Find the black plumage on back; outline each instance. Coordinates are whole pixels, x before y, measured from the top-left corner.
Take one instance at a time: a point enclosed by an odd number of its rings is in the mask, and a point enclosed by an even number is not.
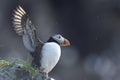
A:
[[[32,66],[35,67],[39,68],[41,65],[41,61],[40,63],[41,59],[42,55],[41,56],[41,51],[44,44],[40,44],[42,45],[38,45],[33,53],[32,51],[31,54],[33,58],[32,62]]]

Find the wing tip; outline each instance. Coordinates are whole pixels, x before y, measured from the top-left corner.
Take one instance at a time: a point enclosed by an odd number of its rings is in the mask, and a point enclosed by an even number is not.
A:
[[[25,14],[26,16],[26,13],[24,9],[19,5],[17,5],[19,6],[15,8],[17,9],[13,10],[12,16],[13,14],[12,20],[13,26],[16,33],[21,36],[22,34],[23,36],[24,30],[22,24],[22,19],[24,16]]]

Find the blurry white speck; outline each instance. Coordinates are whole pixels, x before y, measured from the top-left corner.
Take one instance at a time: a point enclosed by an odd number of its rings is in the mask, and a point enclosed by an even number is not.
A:
[[[101,75],[102,76],[108,75],[112,75],[113,72],[114,74],[114,64],[107,58],[97,58],[96,62],[94,66],[95,71]]]

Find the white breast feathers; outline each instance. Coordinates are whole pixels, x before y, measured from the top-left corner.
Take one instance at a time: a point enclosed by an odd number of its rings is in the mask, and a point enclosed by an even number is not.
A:
[[[41,54],[42,52],[41,65],[41,69],[43,69],[43,72],[49,73],[55,66],[58,62],[61,55],[61,49],[59,45],[57,43],[53,42],[47,42],[49,43],[45,43],[41,51],[42,51]]]

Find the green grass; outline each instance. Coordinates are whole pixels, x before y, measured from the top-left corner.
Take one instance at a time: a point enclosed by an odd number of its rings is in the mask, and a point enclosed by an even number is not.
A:
[[[10,62],[6,60],[0,60],[0,68],[7,67],[5,66],[10,66]]]
[[[31,73],[32,76],[35,76],[38,72],[38,70],[32,67],[28,62],[24,62],[22,66],[24,68]]]

